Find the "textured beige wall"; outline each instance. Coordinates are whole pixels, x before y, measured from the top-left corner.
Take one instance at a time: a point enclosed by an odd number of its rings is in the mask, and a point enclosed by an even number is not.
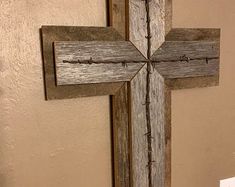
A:
[[[45,102],[43,95],[42,74],[40,50],[38,29],[44,24],[71,25],[105,25],[105,9],[104,0],[0,0],[0,114],[0,187],[107,187],[111,186],[109,131],[109,108],[108,97],[97,97]],[[235,67],[233,62],[235,51],[233,44],[235,40],[235,2],[231,0],[174,0],[174,25],[180,27],[222,27],[221,70],[221,83],[219,87],[213,88],[183,90],[173,92],[173,187],[218,187],[220,179],[235,176],[235,143],[234,139],[235,129],[235,84],[233,83]]]
[[[184,90],[173,92],[173,182],[173,187],[219,187],[219,180],[230,177],[235,176],[235,81],[235,50],[234,46],[235,42],[235,0],[174,0],[174,26],[181,27],[218,27],[222,29],[221,44],[221,73],[220,86],[212,88]]]
[[[0,187],[88,187],[99,186],[105,187],[111,186],[111,169],[109,137],[109,108],[108,97],[90,98],[83,98],[71,100],[55,101],[48,102],[44,101],[41,54],[40,50],[39,29],[42,25],[48,24],[65,25],[86,25],[90,26],[94,25],[101,26],[105,25],[105,0],[0,0],[0,103]]]

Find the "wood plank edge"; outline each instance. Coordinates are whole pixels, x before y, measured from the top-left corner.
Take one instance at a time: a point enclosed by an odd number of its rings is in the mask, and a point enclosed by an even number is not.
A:
[[[169,88],[169,89],[173,90],[184,89],[201,88],[208,87],[218,86],[219,84],[219,75],[216,75],[214,76],[195,77],[181,78],[173,79],[166,79],[166,84]]]
[[[221,29],[219,28],[172,28],[168,33],[165,38],[166,41],[219,41],[220,39],[221,33]]]

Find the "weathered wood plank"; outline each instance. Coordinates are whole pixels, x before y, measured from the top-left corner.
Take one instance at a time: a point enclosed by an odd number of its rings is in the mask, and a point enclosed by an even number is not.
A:
[[[124,41],[77,41],[67,42],[59,41],[54,43],[55,52],[56,56],[56,60],[62,60],[64,59],[69,61],[76,60],[84,61],[90,59],[91,57],[93,61],[99,62],[109,62],[109,61],[113,62],[134,61],[138,61],[145,60],[145,59],[142,55],[130,42]]]
[[[129,0],[129,39],[137,48],[146,58],[147,56],[147,38],[146,40],[147,33],[147,29],[146,14],[147,16],[146,10],[145,1],[139,0]]]
[[[132,136],[131,134],[132,140],[132,177],[133,187],[148,187],[149,182],[148,175],[148,166],[147,168],[148,162],[148,145],[146,133],[147,133],[146,110],[145,101],[146,103],[146,77],[147,73],[146,69],[146,65],[145,65],[136,76],[130,83],[130,94],[131,102],[130,100],[131,116],[131,128]]]
[[[114,168],[114,181],[115,187],[127,187],[131,186],[130,183],[130,176],[131,178],[130,169],[130,158],[131,150],[130,148],[131,142],[129,130],[129,96],[129,92],[128,87],[126,82],[123,87],[113,96],[111,97],[112,109],[112,126],[113,132],[112,130],[113,138],[113,152]]]
[[[94,83],[114,82],[127,81],[131,80],[144,64],[145,63],[140,61],[147,61],[142,55],[130,42],[124,41],[95,41],[63,42],[54,42],[56,69],[57,85],[85,84]],[[134,63],[122,64],[128,62],[133,62]],[[88,61],[91,59],[89,63]]]
[[[172,0],[165,0],[165,33],[166,35],[171,31],[172,27],[172,19],[173,9]]]
[[[137,0],[110,0],[109,5],[110,25],[116,29],[126,40],[130,40],[147,58],[147,42],[146,38],[147,34],[147,29],[146,16],[147,16],[145,0],[141,1]],[[150,26],[151,31],[152,35],[151,41],[152,45],[151,50],[152,55],[165,40],[165,35],[171,30],[172,26],[172,0],[153,0],[149,2],[149,11],[151,19]]]
[[[165,186],[163,187],[171,187],[171,161],[172,153],[171,155],[172,150],[171,148],[172,142],[172,138],[171,133],[172,135],[171,120],[171,91],[169,87],[165,81],[165,87],[164,92],[165,90],[164,103],[164,108],[165,126],[165,135],[164,133],[165,139]]]
[[[151,133],[149,134],[147,126],[146,110],[147,72],[145,66],[136,76],[130,83],[131,89],[130,95],[131,109],[132,149],[132,163],[133,187],[144,186],[149,186],[149,168],[151,168],[152,185],[155,187],[170,187],[171,179],[171,110],[170,106],[171,97],[170,92],[165,84],[164,78],[156,71],[152,70],[150,77],[150,109],[149,113],[151,122]],[[153,162],[150,161],[148,155],[148,135],[152,136],[152,140],[151,144],[152,150],[152,156]],[[151,167],[149,166],[151,163]]]
[[[121,36],[127,40],[128,40],[129,36],[129,18],[128,20],[129,9],[127,0],[111,0],[107,3],[109,3],[109,26],[111,26],[119,32]]]
[[[155,61],[154,66],[164,77],[168,79],[181,78],[191,77],[210,76],[217,76],[219,72],[219,42],[217,41],[166,41],[154,55],[152,58],[153,61]]]
[[[207,29],[202,29],[184,28],[173,28],[166,36],[166,41],[219,41],[220,39],[220,29],[213,29],[215,28]]]
[[[155,61],[154,65],[157,70],[167,79],[166,82],[168,86],[172,89],[178,89],[198,87],[202,87],[218,85],[219,79],[219,69],[220,47],[220,29],[172,29],[166,37],[166,41],[153,56],[151,60]]]
[[[219,60],[217,59],[208,60],[208,62],[206,62],[206,59],[202,59],[204,60],[192,60],[189,62],[173,62],[175,63],[169,62],[165,62],[155,63],[155,67],[162,76],[167,79],[186,78],[190,77],[194,77],[213,76],[218,76],[219,72]]]
[[[219,48],[220,46],[218,41],[166,41],[156,52],[152,57],[151,59],[154,61],[161,62],[176,62],[185,61],[189,60],[189,62],[192,60],[198,60],[203,59],[201,60],[208,58],[208,59],[213,58],[219,58]]]
[[[157,49],[161,46],[165,39],[165,18],[165,14],[166,10],[165,3],[166,0],[153,0],[149,1],[149,10],[150,20],[151,38],[151,57]]]
[[[166,148],[165,141],[165,136],[166,132],[165,128],[167,127],[166,120],[167,116],[165,115],[167,114],[166,109],[167,111],[166,104],[166,99],[165,90],[167,89],[165,84],[164,79],[157,71],[152,70],[150,82],[150,113],[151,125],[152,147],[152,155],[153,159],[152,168],[152,181],[153,187],[164,187],[165,185],[165,162],[166,164],[165,155],[165,146]]]
[[[93,27],[76,27],[54,26],[43,26],[41,29],[41,34],[43,57],[44,78],[45,88],[45,96],[47,100],[56,99],[65,99],[78,97],[85,96],[110,95],[115,94],[118,89],[124,84],[122,83],[103,83],[84,85],[65,86],[59,87],[56,86],[55,71],[53,55],[53,45],[52,45],[54,41],[90,41],[94,40],[117,41],[122,41],[123,39],[113,28]]]
[[[168,79],[165,81],[169,89],[174,90],[183,89],[198,88],[207,87],[218,86],[219,84],[219,75],[217,76],[212,76],[196,77],[180,78],[172,79]]]

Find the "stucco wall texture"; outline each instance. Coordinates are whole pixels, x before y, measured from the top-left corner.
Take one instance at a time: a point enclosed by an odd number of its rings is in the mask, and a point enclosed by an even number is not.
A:
[[[0,187],[91,187],[95,186],[99,187],[111,186],[111,164],[109,132],[109,105],[107,97],[80,98],[76,99],[46,102],[44,99],[44,93],[42,69],[42,63],[40,47],[39,28],[43,25],[57,25],[104,26],[106,21],[105,4],[105,0],[0,0],[0,99],[0,112]]]
[[[0,0],[0,187],[111,187],[111,171],[109,101],[107,96],[99,97],[82,98],[67,100],[44,101],[44,94],[39,32],[39,28],[43,25],[105,26],[105,0]],[[235,85],[233,81],[235,77],[235,65],[233,61],[235,52],[233,45],[235,41],[235,0],[174,0],[174,25],[178,27],[222,27],[221,50],[221,81],[219,87],[173,91],[173,183],[172,187],[218,187],[220,179],[235,176],[235,143],[234,139],[235,129]]]

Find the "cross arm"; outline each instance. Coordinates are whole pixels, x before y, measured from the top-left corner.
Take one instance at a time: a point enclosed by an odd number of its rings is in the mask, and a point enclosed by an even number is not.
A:
[[[171,89],[176,89],[197,87],[212,86],[217,85],[219,80],[219,69],[220,47],[220,29],[172,29],[166,37],[166,41],[162,45],[154,54],[151,59],[153,61],[153,65],[157,70],[166,80],[166,82]]]
[[[61,85],[86,84],[115,82],[130,81],[145,64],[146,60],[142,55],[130,42],[126,41],[82,41],[66,42],[61,41],[59,42],[54,42],[55,62],[57,82],[57,85]]]
[[[118,32],[114,29],[110,27],[90,27],[56,26],[43,26],[40,30],[42,52],[44,77],[45,91],[45,96],[46,100],[60,99],[64,99],[80,97],[88,96],[107,95],[112,95],[116,93],[122,86],[124,82],[115,82],[86,84],[57,86],[56,83],[57,76],[55,70],[56,69],[54,61],[54,52],[53,43],[56,41],[105,41],[123,41],[123,39]]]

